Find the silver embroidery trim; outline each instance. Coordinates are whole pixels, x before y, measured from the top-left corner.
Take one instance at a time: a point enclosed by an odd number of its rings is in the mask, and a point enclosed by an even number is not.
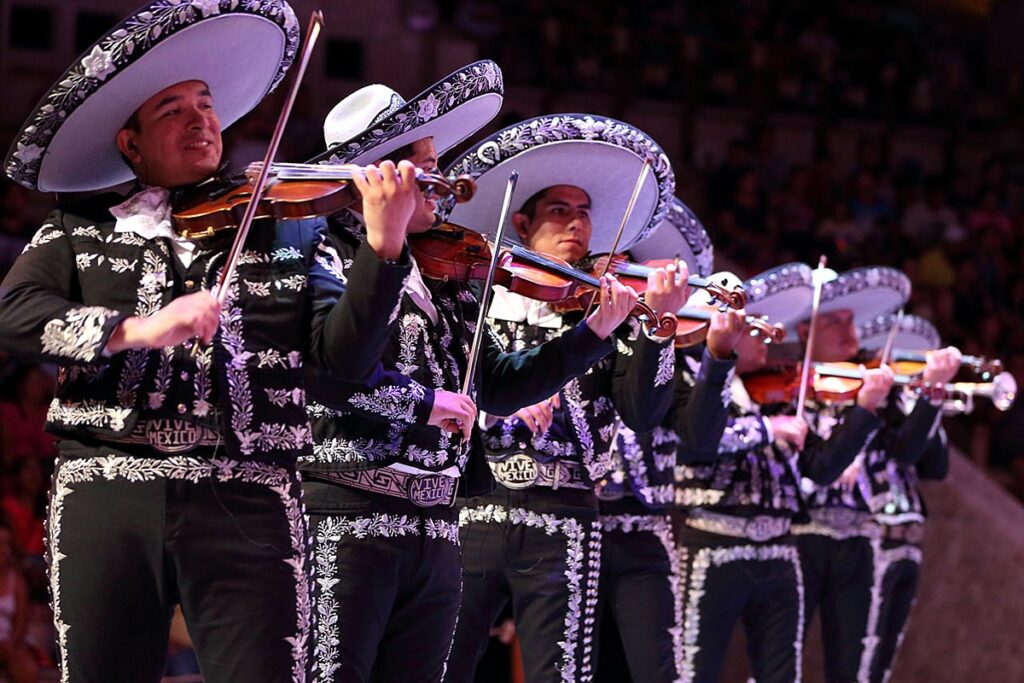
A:
[[[654,381],[655,388],[670,383],[674,375],[675,365],[675,349],[673,343],[665,343],[659,354],[658,366]]]
[[[880,539],[875,538],[870,540],[873,562],[873,575],[868,616],[865,635],[862,641],[863,647],[858,670],[858,683],[871,683],[871,666],[880,641],[879,626],[884,578],[891,566],[900,561],[912,561],[919,565],[923,562],[922,550],[918,547],[910,544],[901,545],[891,549],[882,549]],[[887,670],[884,678],[888,678],[891,672]],[[902,640],[902,630],[897,639]]]
[[[676,550],[676,546],[671,517],[662,515],[601,515],[600,522],[604,533],[615,531],[626,533],[646,532],[654,534],[664,548],[670,565],[669,584],[673,600],[674,622],[667,629],[672,638],[673,648],[673,659],[675,666],[677,681],[682,678],[684,651],[683,630],[684,626],[683,617],[684,611],[683,566],[680,555]]]
[[[151,481],[161,478],[187,481],[194,484],[204,479],[213,478],[220,482],[237,480],[269,487],[280,497],[285,513],[294,557],[283,560],[292,568],[296,591],[296,632],[285,639],[292,648],[292,683],[304,683],[307,663],[307,643],[310,635],[311,603],[308,587],[311,576],[307,564],[306,530],[301,500],[292,494],[291,489],[299,484],[296,475],[283,468],[256,462],[244,462],[223,458],[209,460],[180,456],[159,459],[108,456],[60,461],[55,477],[47,525],[53,616],[57,633],[61,675],[61,683],[69,683],[72,677],[68,667],[67,634],[72,626],[63,621],[60,587],[61,582],[60,563],[66,556],[60,552],[60,538],[62,517],[65,500],[75,485],[99,479],[110,481],[121,478],[129,482]]]
[[[521,508],[511,508],[490,504],[473,508],[465,508],[460,511],[459,525],[465,526],[471,523],[509,523],[543,530],[549,537],[559,533],[566,537],[566,577],[569,596],[566,608],[564,639],[559,644],[563,652],[562,660],[559,669],[563,683],[587,682],[591,679],[590,663],[586,662],[581,668],[578,680],[576,669],[576,649],[581,645],[585,655],[591,651],[593,616],[596,605],[600,550],[600,526],[598,521],[592,524],[586,549],[584,543],[588,533],[579,520],[546,513],[539,513]],[[591,554],[591,570],[585,579],[581,573],[586,554]]]
[[[699,650],[700,622],[700,602],[704,595],[708,571],[713,567],[717,567],[736,561],[788,561],[793,565],[797,581],[798,614],[796,637],[793,644],[796,672],[794,683],[798,683],[802,678],[801,658],[804,634],[804,585],[798,550],[793,546],[772,544],[768,545],[740,545],[721,547],[705,547],[697,551],[693,560],[691,573],[687,578],[686,600],[683,642],[684,659],[681,669],[681,682],[690,683],[695,679],[694,661]],[[685,546],[680,553],[685,567],[687,552]]]
[[[115,310],[100,306],[83,306],[68,310],[62,319],[52,319],[45,324],[41,339],[43,353],[86,362],[93,361],[101,350],[99,346],[104,334],[104,328],[108,320],[120,314]]]
[[[393,538],[422,535],[417,518],[406,515],[376,513],[371,516],[353,518],[336,516],[327,516],[316,526],[314,558],[316,572],[315,583],[320,589],[316,604],[317,615],[314,654],[317,672],[317,680],[321,683],[330,683],[335,680],[335,674],[341,665],[340,659],[339,606],[333,590],[340,580],[337,575],[337,549],[342,538],[348,536],[360,539],[375,537]],[[457,523],[425,517],[422,536],[459,545],[459,527]]]

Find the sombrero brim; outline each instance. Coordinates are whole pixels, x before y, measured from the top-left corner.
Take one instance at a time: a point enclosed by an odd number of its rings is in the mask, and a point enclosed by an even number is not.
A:
[[[488,235],[495,233],[508,177],[513,170],[518,171],[519,179],[512,205],[516,211],[534,194],[551,186],[568,185],[583,189],[591,199],[591,220],[593,228],[589,251],[599,254],[610,250],[645,160],[650,157],[652,163],[617,249],[623,251],[650,235],[664,217],[673,198],[675,183],[670,163],[661,148],[637,128],[615,120],[579,114],[562,114],[532,119],[504,129],[480,144],[447,169],[446,174],[469,174],[476,179],[477,189],[472,200],[455,206],[449,217],[451,221]],[[515,234],[508,230],[507,235],[515,240]]]
[[[666,217],[655,229],[649,237],[631,247],[630,252],[637,261],[678,258],[686,263],[691,273],[706,276],[712,273],[714,256],[712,243],[704,227],[690,208],[676,197],[670,205]]]
[[[901,320],[900,328],[896,333],[893,347],[906,350],[927,350],[936,349],[941,346],[941,338],[935,326],[928,320],[917,316],[907,315]],[[890,331],[897,319],[897,315],[883,315],[866,322],[858,327],[858,333],[861,348],[871,352],[884,347],[889,337]]]
[[[174,84],[195,79],[208,84],[223,129],[253,109],[283,77],[295,54],[299,31],[291,8],[284,2],[263,3],[256,9],[237,8],[222,11],[216,2],[182,3],[176,6],[154,2],[117,26],[76,61],[61,80],[45,95],[12,146],[5,164],[7,174],[19,183],[43,191],[86,191],[108,187],[134,178],[134,172],[122,161],[115,143],[117,133],[132,114],[151,96]]]
[[[825,283],[823,287],[819,311],[825,313],[841,310],[849,310],[853,313],[855,325],[859,325],[880,315],[894,312],[906,303],[910,295],[911,285],[909,278],[900,271],[892,268],[879,266],[870,266],[854,269],[840,274],[835,279]]]
[[[363,165],[373,162],[404,146],[424,138],[432,137],[437,155],[443,154],[484,126],[497,115],[503,100],[503,83],[501,71],[494,62],[485,60],[467,65],[406,102],[385,118],[355,137],[330,146],[325,156],[332,163],[349,163]]]
[[[769,322],[782,324],[790,335],[794,334],[796,323],[809,317],[813,297],[812,270],[807,264],[794,262],[775,267],[752,277],[744,283],[747,299],[746,311],[751,315],[767,317]]]

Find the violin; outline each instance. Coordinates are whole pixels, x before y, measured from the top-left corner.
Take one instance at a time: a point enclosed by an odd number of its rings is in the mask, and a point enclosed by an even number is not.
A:
[[[720,307],[715,305],[697,304],[692,306],[688,301],[688,305],[676,312],[677,319],[676,348],[684,348],[701,343],[706,339],[710,326],[710,321],[713,314],[720,311]],[[765,344],[776,344],[782,342],[786,336],[786,330],[782,325],[770,323],[765,316],[755,316],[747,314],[744,319],[745,324],[749,327],[751,336],[760,336]]]
[[[897,373],[911,376],[921,374],[925,369],[928,350],[915,351],[896,348],[892,350],[889,366]],[[989,380],[1003,372],[1003,363],[999,360],[977,356],[963,355],[961,359],[961,367],[967,368],[975,375],[984,380]],[[869,363],[865,363],[869,367],[877,367],[879,361],[876,359]]]
[[[706,291],[711,299],[708,304],[718,301],[731,308],[738,310],[746,306],[746,295],[740,279],[730,272],[715,273],[706,278],[691,274],[686,281],[690,287]],[[650,260],[641,264],[629,262],[621,255],[613,255],[607,272],[615,275],[624,283],[634,288],[639,293],[646,289],[647,277],[655,269],[675,262],[671,260]]]
[[[289,220],[329,215],[349,206],[358,199],[358,191],[351,179],[353,173],[362,172],[358,166],[314,166],[299,164],[272,164],[270,178],[257,208],[255,219],[266,218]],[[172,209],[172,219],[177,233],[189,239],[204,239],[214,236],[218,231],[237,228],[252,198],[255,178],[263,164],[254,162],[242,174],[218,181],[213,179],[199,185]],[[426,196],[451,197],[457,202],[467,202],[475,192],[475,182],[468,176],[450,179],[416,169],[416,181]]]
[[[893,384],[910,388],[918,396],[933,400],[952,401],[955,409],[965,411],[964,406],[970,406],[974,396],[982,396],[992,401],[994,407],[1003,412],[1013,406],[1017,387],[1013,375],[1003,372],[994,376],[991,381],[979,383],[962,382],[931,384],[914,375],[895,374]],[[842,402],[855,400],[858,392],[863,383],[864,372],[859,364],[848,362],[814,362],[807,392],[817,400],[827,402]],[[746,374],[742,377],[746,390],[754,401],[760,404],[789,403],[798,398],[800,383],[800,374],[798,365]]]
[[[531,299],[552,303],[562,302],[577,297],[580,292],[592,293],[600,290],[600,280],[585,272],[576,269],[563,260],[534,252],[516,244],[507,244],[499,259],[494,284],[503,286],[509,291]],[[463,282],[485,279],[491,257],[491,245],[478,233],[454,224],[447,223],[429,231],[408,237],[410,252],[425,277]],[[660,317],[641,299],[630,314],[641,322],[650,334],[663,340],[675,335],[676,319],[671,313]]]

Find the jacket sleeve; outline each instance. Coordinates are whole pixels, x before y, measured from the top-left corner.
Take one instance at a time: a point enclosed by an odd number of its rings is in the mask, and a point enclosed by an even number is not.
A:
[[[681,441],[677,454],[680,464],[688,464],[696,462],[707,462],[713,460],[718,452],[728,418],[731,399],[727,384],[731,380],[735,359],[717,360],[704,348],[697,376],[691,387],[677,372],[676,385],[684,385],[688,387],[685,397],[677,391],[673,404],[674,420],[673,427]]]
[[[117,326],[131,312],[115,310],[96,302],[85,302],[78,283],[76,257],[64,224],[64,213],[59,209],[52,212],[0,285],[0,347],[18,356],[62,365],[101,362],[105,359],[102,352]]]
[[[367,420],[386,423],[399,422],[410,424],[427,424],[433,407],[435,392],[430,388],[397,371],[378,367],[371,373],[371,377],[366,384],[358,384],[339,380],[333,377],[312,372],[307,374],[307,390],[314,401],[334,411],[357,414]]]
[[[351,268],[342,270],[337,252],[327,236],[326,220],[308,221],[315,247],[310,265],[308,290],[312,312],[309,348],[310,363],[338,379],[359,384],[372,383],[375,374],[380,372],[380,360],[395,320],[404,283],[412,269],[406,249],[397,263],[388,263],[381,260],[367,243],[356,248]]]
[[[822,486],[827,486],[837,479],[874,436],[881,425],[881,418],[862,408],[855,405],[845,413],[841,422],[832,431],[827,439],[823,439],[809,430],[803,451],[799,455],[799,468],[802,475]]]
[[[921,479],[942,480],[948,475],[949,467],[949,455],[948,438],[943,427],[939,425],[935,435],[928,440],[927,446],[916,464],[916,472]]]
[[[903,464],[911,465],[917,463],[931,446],[934,439],[941,428],[941,408],[933,405],[927,400],[917,400],[909,415],[902,419],[900,424],[892,433],[886,446],[886,453],[892,458]],[[898,408],[892,411],[898,413]]]
[[[616,409],[627,427],[638,433],[650,431],[660,424],[668,412],[674,394],[675,350],[671,340],[661,342],[653,340],[643,333],[629,334],[632,326],[629,322],[619,327],[615,334],[616,352],[613,359],[611,396]]]
[[[482,340],[481,372],[478,386],[477,399],[480,409],[493,415],[508,416],[525,406],[536,404],[554,395],[573,377],[586,373],[589,368],[613,351],[611,343],[601,339],[582,321],[559,336],[530,349],[514,352],[503,352],[490,327],[485,330]]]

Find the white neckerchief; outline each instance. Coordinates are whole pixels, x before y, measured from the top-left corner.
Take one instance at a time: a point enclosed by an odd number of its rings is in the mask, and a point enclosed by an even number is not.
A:
[[[117,220],[114,229],[116,233],[132,232],[146,239],[166,238],[170,240],[174,252],[186,269],[189,267],[193,259],[195,243],[176,234],[172,227],[169,200],[170,192],[164,187],[147,187],[121,203],[108,209]]]
[[[438,323],[438,313],[432,301],[432,296],[423,279],[422,274],[416,262],[412,259],[412,267],[403,289],[403,293],[408,294],[411,299],[423,312],[427,314],[435,325]],[[348,211],[361,223],[365,230],[365,220],[363,214],[349,207]]]
[[[541,301],[533,300],[511,292],[501,286],[494,286],[493,291],[493,297],[488,314],[490,318],[515,322],[524,322],[530,325],[545,328],[558,329],[562,323],[562,316],[554,311],[549,304]]]

